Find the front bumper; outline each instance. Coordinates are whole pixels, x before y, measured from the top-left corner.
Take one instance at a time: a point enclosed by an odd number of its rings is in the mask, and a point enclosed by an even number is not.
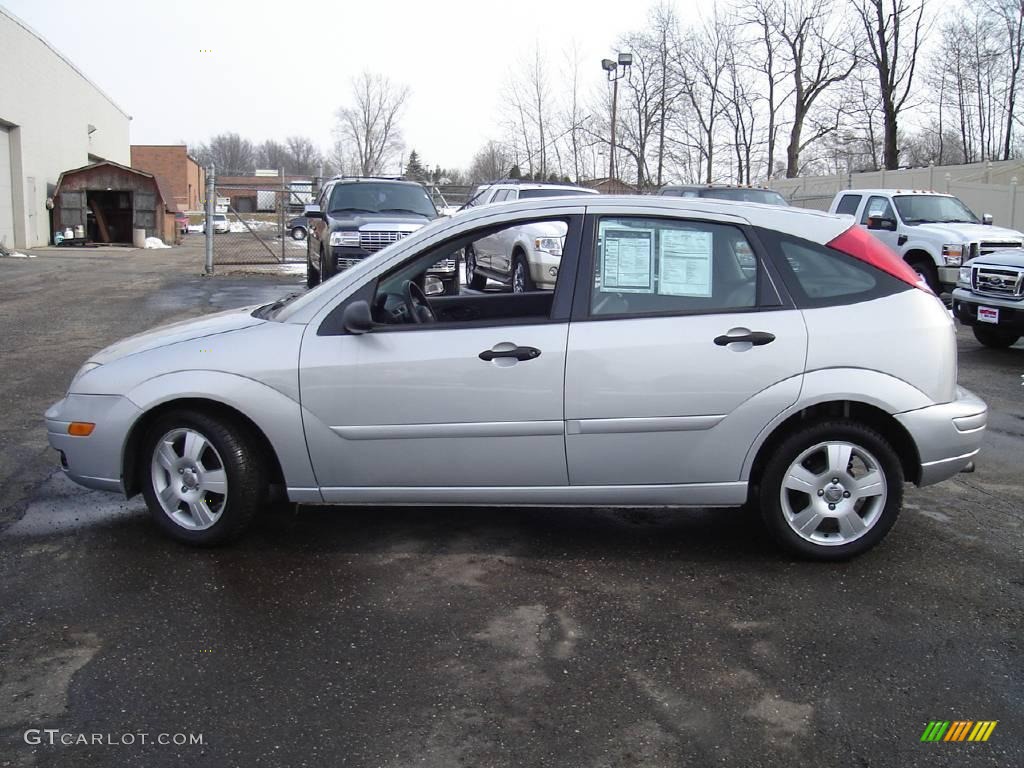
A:
[[[919,486],[934,484],[954,476],[967,466],[979,452],[987,421],[987,406],[985,402],[968,390],[958,387],[956,400],[894,415],[906,429],[917,446],[921,464]]]
[[[938,278],[944,288],[951,289],[956,285],[959,274],[959,266],[941,266],[937,268]]]
[[[1018,332],[1024,336],[1024,301],[1001,298],[991,298],[977,295],[971,291],[958,287],[952,294],[952,307],[955,317],[966,325],[976,325],[1002,328]],[[999,324],[978,321],[978,306],[999,308]]]
[[[45,418],[50,446],[61,453],[61,467],[71,480],[88,488],[124,493],[123,473],[123,450],[129,431],[141,412],[131,401],[122,396],[69,394],[46,411]],[[88,437],[68,435],[68,425],[74,421],[95,423],[95,427]]]

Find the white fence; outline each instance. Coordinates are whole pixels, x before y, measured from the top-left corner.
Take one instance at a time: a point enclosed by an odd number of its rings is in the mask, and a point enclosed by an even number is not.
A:
[[[768,185],[782,194],[793,205],[821,210],[827,210],[836,193],[843,190],[874,188],[932,190],[956,195],[977,214],[992,213],[996,224],[1019,229],[1024,228],[1024,191],[1019,189],[1018,180],[1024,180],[1024,161],[1013,160],[952,166],[930,166],[925,168],[858,173],[839,175],[772,180]]]

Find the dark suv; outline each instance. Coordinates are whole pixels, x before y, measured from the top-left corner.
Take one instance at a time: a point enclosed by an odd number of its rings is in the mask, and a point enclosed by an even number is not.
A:
[[[656,194],[662,196],[697,197],[785,206],[789,205],[783,196],[777,192],[766,188],[744,187],[712,184],[702,185],[671,185],[663,187]]]
[[[397,179],[371,177],[336,177],[325,183],[314,204],[307,207],[305,215],[308,220],[307,257],[307,286],[312,287],[359,262],[368,256],[405,237],[439,216],[427,190],[419,183]],[[453,259],[445,259],[432,267],[427,274],[441,279],[446,294],[453,295],[459,292],[459,264]]]

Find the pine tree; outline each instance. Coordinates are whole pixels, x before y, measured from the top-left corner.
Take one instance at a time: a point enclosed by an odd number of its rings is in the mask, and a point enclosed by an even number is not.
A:
[[[428,172],[423,166],[415,149],[413,149],[410,153],[408,162],[404,174],[407,178],[419,181],[423,181],[427,180]]]
[[[517,179],[517,180],[522,178],[522,173],[518,165],[519,164],[514,164],[511,168],[508,175],[510,179]]]

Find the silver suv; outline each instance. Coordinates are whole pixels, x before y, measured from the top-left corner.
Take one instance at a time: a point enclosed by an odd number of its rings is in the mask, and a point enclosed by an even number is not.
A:
[[[488,279],[507,285],[515,294],[535,290],[553,290],[558,272],[566,229],[562,222],[537,222],[524,227],[507,229],[490,237],[483,238],[467,248],[463,254],[467,286],[476,290],[485,289]],[[596,190],[569,185],[506,180],[477,188],[463,208],[529,199],[599,194]]]
[[[176,539],[205,546],[239,535],[276,485],[294,502],[320,504],[757,506],[778,542],[799,555],[834,560],[864,552],[885,537],[899,515],[905,482],[930,485],[968,468],[979,449],[988,417],[985,403],[957,385],[955,333],[949,313],[906,264],[848,218],[803,210],[700,199],[580,196],[536,199],[485,207],[434,221],[301,296],[179,323],[123,340],[91,356],[45,417],[50,440],[67,475],[84,486],[145,497],[157,524]],[[555,290],[427,297],[421,287],[424,273],[440,260],[499,232],[555,222],[566,227]]]

